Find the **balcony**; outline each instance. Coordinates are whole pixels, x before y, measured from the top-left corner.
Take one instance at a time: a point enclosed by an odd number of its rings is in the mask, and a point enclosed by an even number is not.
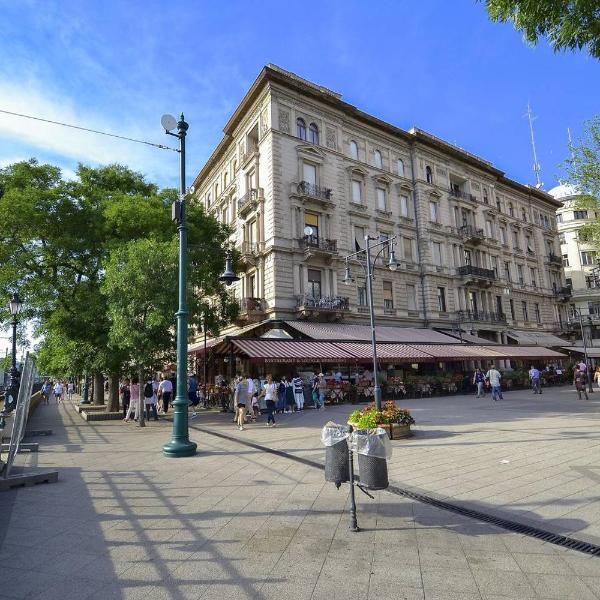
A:
[[[338,320],[342,315],[350,310],[349,301],[349,297],[333,296],[314,296],[310,294],[305,294],[297,297],[297,311],[301,317],[307,318],[312,317],[325,317],[331,320]]]
[[[491,323],[506,324],[506,314],[497,312],[481,311],[461,310],[456,313],[459,322],[476,322]]]
[[[472,225],[464,225],[458,228],[459,235],[465,243],[478,244],[484,239],[484,230],[480,228],[477,228]]]
[[[477,202],[477,198],[473,194],[465,192],[459,189],[454,188],[450,187],[449,190],[449,194],[454,198],[466,200],[472,202]]]
[[[241,218],[247,215],[247,214],[258,206],[259,201],[263,199],[263,192],[262,188],[252,188],[245,193],[238,201],[238,214]]]
[[[330,261],[332,257],[337,254],[337,241],[321,238],[315,235],[306,235],[298,240],[305,253],[305,258],[309,258],[315,256],[319,256]]]
[[[253,140],[248,142],[245,150],[241,155],[241,164],[244,165],[252,157],[258,152],[258,140]]]
[[[257,261],[258,255],[258,243],[254,242],[244,241],[242,244],[240,254],[242,264],[247,267],[250,266],[255,266]]]
[[[563,265],[561,256],[550,253],[548,256],[548,263],[551,265],[562,267]]]
[[[457,274],[462,276],[466,284],[472,283],[470,284],[482,285],[486,287],[490,286],[492,282],[496,280],[496,276],[494,270],[470,265],[464,265],[457,268]]]
[[[564,286],[562,287],[556,287],[554,290],[554,294],[557,299],[561,302],[567,302],[571,300],[572,294],[572,288],[569,286]]]
[[[264,320],[265,316],[265,299],[252,297],[245,297],[240,300],[240,310],[237,319],[239,323],[252,323]]]
[[[331,203],[332,199],[332,190],[306,181],[301,181],[297,186],[297,191],[299,195],[307,199],[316,200],[325,203]]]

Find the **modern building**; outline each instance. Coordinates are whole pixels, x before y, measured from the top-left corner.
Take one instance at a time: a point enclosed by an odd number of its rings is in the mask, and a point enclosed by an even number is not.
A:
[[[470,333],[497,343],[557,345],[557,324],[566,320],[566,292],[555,213],[562,203],[546,192],[512,180],[491,163],[416,127],[407,131],[387,123],[345,102],[341,95],[270,64],[263,69],[227,123],[223,138],[194,180],[195,199],[235,231],[230,241],[242,252],[241,280],[231,287],[241,306],[239,321],[224,333],[233,335],[255,323],[308,322],[333,322],[350,325],[368,324],[367,290],[362,265],[352,264],[355,282],[344,286],[344,257],[364,246],[367,233],[394,240],[394,249],[400,264],[395,273],[386,268],[387,250],[377,259],[374,282],[374,302],[377,324]]]
[[[586,338],[600,338],[600,288],[598,284],[598,260],[594,246],[580,239],[579,231],[581,227],[598,217],[598,212],[581,208],[577,205],[578,193],[572,186],[562,184],[548,191],[550,195],[562,203],[556,212],[561,252],[561,258],[565,273],[566,285],[570,288],[571,296],[567,306],[568,314],[568,321],[575,334],[580,340],[579,313],[581,316]]]

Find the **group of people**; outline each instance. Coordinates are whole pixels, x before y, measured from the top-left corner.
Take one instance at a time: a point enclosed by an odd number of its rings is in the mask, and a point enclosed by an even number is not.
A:
[[[137,409],[138,399],[141,391],[143,399],[145,418],[149,421],[152,417],[155,421],[159,420],[159,414],[167,414],[172,401],[172,397],[174,388],[174,378],[169,378],[164,374],[159,380],[155,379],[149,379],[143,383],[143,387],[140,387],[140,382],[138,377],[128,378],[123,379],[120,385],[120,396],[124,422],[138,420]]]
[[[72,401],[74,390],[74,383],[71,381],[66,382],[62,380],[51,381],[49,380],[45,380],[41,389],[41,396],[44,404],[49,404],[50,396],[54,395],[57,404],[61,404],[63,395],[66,391],[68,401]]]
[[[481,368],[476,369],[473,376],[473,383],[476,387],[476,398],[484,397],[486,384],[490,388],[492,401],[496,401],[503,398],[501,386],[501,373],[496,368],[494,364],[490,362],[489,369],[485,375]]]

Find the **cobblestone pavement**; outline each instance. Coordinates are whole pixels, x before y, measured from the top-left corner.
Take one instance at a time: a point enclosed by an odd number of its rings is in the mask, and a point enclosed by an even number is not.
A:
[[[0,493],[0,598],[78,599],[299,598],[384,598],[429,600],[527,598],[583,599],[600,597],[600,559],[513,533],[385,492],[375,492],[375,500],[357,495],[361,533],[348,532],[347,485],[338,490],[323,481],[322,470],[239,442],[249,442],[283,450],[294,456],[322,461],[324,453],[319,441],[319,429],[328,419],[343,422],[350,406],[279,416],[276,430],[254,423],[240,433],[225,414],[204,413],[192,422],[191,438],[199,443],[199,454],[185,459],[163,459],[160,446],[169,439],[170,422],[150,422],[145,429],[114,421],[85,424],[70,406],[40,406],[30,427],[54,429],[54,436],[39,439],[41,452],[18,457],[31,468],[58,468],[60,482]],[[596,426],[600,399],[579,403],[568,388],[557,388],[535,397],[526,392],[512,392],[497,404],[467,396],[406,401],[418,422],[414,439],[395,442],[390,474],[396,485],[413,487],[462,501],[477,508],[598,542],[600,461]]]

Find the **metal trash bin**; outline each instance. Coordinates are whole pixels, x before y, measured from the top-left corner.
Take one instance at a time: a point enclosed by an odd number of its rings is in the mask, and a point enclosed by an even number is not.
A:
[[[325,469],[325,481],[334,482],[339,489],[341,483],[350,481],[349,464],[349,450],[347,441],[349,434],[349,427],[329,422],[323,427],[321,435],[321,441],[326,446]]]
[[[392,448],[386,431],[380,427],[375,429],[365,429],[355,430],[352,435],[352,450],[358,454],[358,465],[360,481],[360,485],[371,490],[379,490],[386,489],[389,485],[387,463],[387,459],[391,456]]]

